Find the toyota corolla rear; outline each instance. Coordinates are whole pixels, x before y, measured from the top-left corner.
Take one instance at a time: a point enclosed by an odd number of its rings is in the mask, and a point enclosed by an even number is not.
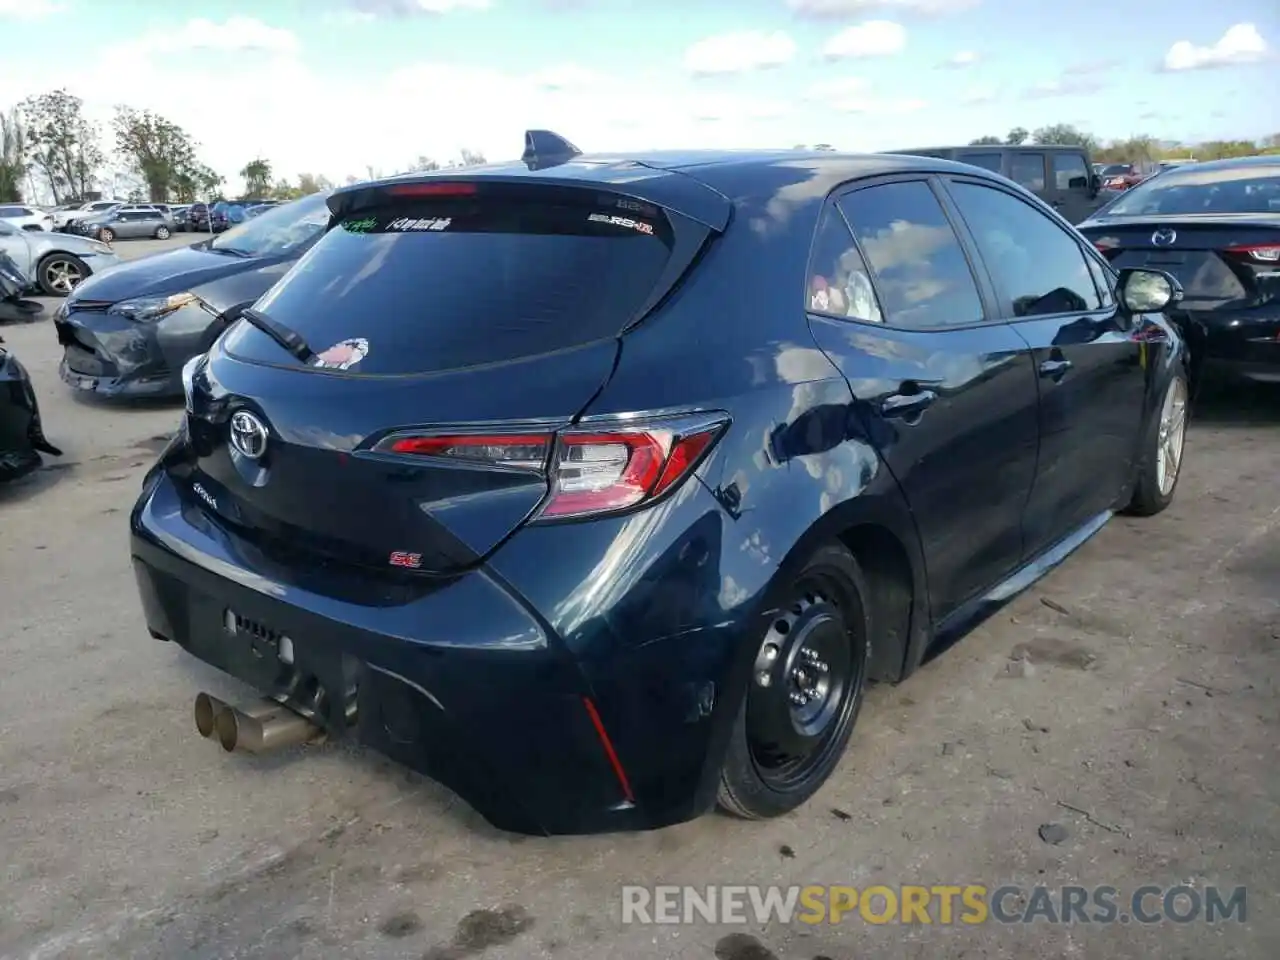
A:
[[[1167,271],[1177,278],[1185,290],[1178,308],[1169,312],[1185,332],[1195,360],[1237,376],[1261,381],[1280,382],[1280,164],[1271,157],[1197,164],[1171,170],[1136,187],[1078,227],[1117,268],[1144,267]]]
[[[677,173],[633,172],[624,192],[606,177],[503,176],[392,182],[342,191],[330,200],[336,225],[211,351],[186,369],[188,405],[182,428],[149,476],[132,518],[134,565],[150,631],[257,688],[330,733],[353,728],[365,743],[451,786],[497,825],[520,831],[563,832],[660,825],[692,816],[711,805],[703,769],[708,747],[708,690],[726,666],[686,635],[702,625],[672,618],[690,591],[714,598],[717,584],[699,585],[708,538],[719,530],[720,506],[692,473],[730,425],[721,410],[640,410],[625,419],[580,419],[615,370],[625,328],[662,303],[727,219],[727,200]],[[612,589],[618,580],[645,584],[643,604]],[[713,635],[723,614],[708,610],[705,630]]]

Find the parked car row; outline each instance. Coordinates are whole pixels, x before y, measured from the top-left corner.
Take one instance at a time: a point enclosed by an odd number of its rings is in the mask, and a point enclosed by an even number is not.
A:
[[[148,630],[263,692],[271,709],[243,708],[200,694],[196,727],[231,751],[351,732],[391,757],[448,784],[496,825],[521,832],[558,833],[663,826],[719,806],[749,819],[780,816],[806,802],[840,763],[871,680],[904,680],[927,654],[1062,561],[1117,513],[1158,514],[1176,495],[1196,351],[1239,350],[1242,373],[1280,369],[1280,319],[1272,289],[1280,260],[1280,163],[1262,158],[1165,172],[1104,203],[1086,151],[1069,148],[945,148],[874,156],[788,151],[587,157],[554,134],[530,132],[523,162],[378,180],[280,205],[188,247],[114,267],[79,284],[54,316],[67,384],[104,395],[182,395],[183,424],[148,474],[130,517],[131,553]]]

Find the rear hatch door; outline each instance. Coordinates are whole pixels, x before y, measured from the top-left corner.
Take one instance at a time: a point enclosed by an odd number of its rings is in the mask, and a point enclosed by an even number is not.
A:
[[[557,429],[572,422],[610,378],[622,332],[668,294],[714,230],[657,203],[597,186],[477,181],[403,183],[330,199],[335,221],[323,238],[254,306],[257,312],[303,336],[316,355],[300,359],[246,320],[231,328],[193,376],[188,405],[193,457],[171,468],[194,504],[264,550],[292,563],[343,563],[373,570],[448,574],[477,563],[531,516],[548,491],[545,469]]]

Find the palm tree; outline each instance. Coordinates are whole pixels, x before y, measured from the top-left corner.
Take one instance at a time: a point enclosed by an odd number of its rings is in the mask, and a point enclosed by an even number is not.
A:
[[[21,185],[27,169],[25,130],[17,113],[14,111],[7,114],[0,112],[0,202],[21,200]]]

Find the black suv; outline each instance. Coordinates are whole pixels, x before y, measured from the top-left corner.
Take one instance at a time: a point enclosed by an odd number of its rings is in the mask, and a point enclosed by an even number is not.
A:
[[[190,206],[187,213],[188,229],[194,232],[199,231],[208,232],[210,227],[210,205],[202,202],[197,202]]]
[[[1055,209],[1073,225],[1086,219],[1111,196],[1100,196],[1101,180],[1093,170],[1088,151],[1084,146],[1034,145],[1006,145],[994,144],[895,150],[890,153],[942,158],[973,165],[998,173],[1026,188]]]

